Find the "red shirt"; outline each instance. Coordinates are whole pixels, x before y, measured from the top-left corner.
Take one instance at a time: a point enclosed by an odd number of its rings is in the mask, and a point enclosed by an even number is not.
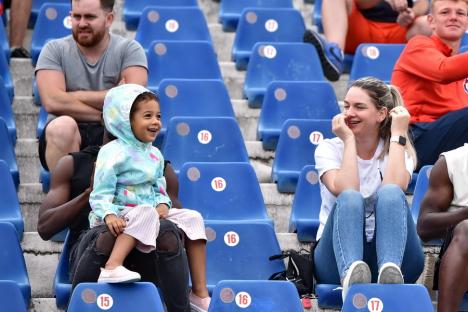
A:
[[[405,105],[411,114],[411,123],[422,122],[432,122],[445,114],[468,106],[468,52],[451,56],[452,49],[440,40],[435,34],[430,37],[416,36],[408,42],[394,68],[391,82],[399,88],[405,101]]]

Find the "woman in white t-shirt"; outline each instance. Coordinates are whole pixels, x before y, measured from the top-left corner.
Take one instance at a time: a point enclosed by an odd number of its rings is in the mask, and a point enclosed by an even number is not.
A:
[[[316,277],[319,283],[343,284],[343,300],[346,295],[349,286],[356,283],[368,283],[372,281],[382,283],[396,283],[415,282],[423,270],[424,264],[424,257],[422,249],[404,192],[409,184],[416,161],[414,148],[408,137],[409,112],[403,107],[402,97],[396,88],[372,77],[367,77],[355,81],[345,96],[343,113],[336,115],[332,121],[332,129],[337,138],[323,140],[315,151],[316,168],[319,172],[322,202],[320,214],[320,226],[317,233],[318,242],[314,255]]]

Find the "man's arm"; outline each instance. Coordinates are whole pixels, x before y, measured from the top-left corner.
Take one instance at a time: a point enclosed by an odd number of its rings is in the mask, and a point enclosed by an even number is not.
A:
[[[429,181],[429,187],[422,201],[417,224],[417,231],[422,240],[427,241],[432,239],[443,238],[448,228],[457,224],[468,217],[468,207],[464,207],[448,213],[448,209],[453,198],[453,186],[449,178],[448,173],[447,164],[445,159],[442,155],[432,168]]]
[[[175,208],[182,208],[182,204],[180,202],[178,198],[178,192],[179,188],[177,175],[175,173],[170,163],[167,163],[164,170],[164,176],[166,180],[167,186],[166,185],[166,190],[172,202],[172,207]]]
[[[71,179],[74,171],[74,163],[73,159],[70,155],[66,155],[59,160],[53,175],[51,175],[51,183],[49,191],[42,203],[39,211],[38,222],[38,232],[42,239],[47,240],[60,231],[69,226],[72,221],[74,220],[81,210],[86,208],[88,204],[91,187],[75,198],[70,200]]]

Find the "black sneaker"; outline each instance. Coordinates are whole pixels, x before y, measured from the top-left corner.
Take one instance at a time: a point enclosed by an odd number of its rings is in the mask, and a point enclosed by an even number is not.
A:
[[[31,57],[30,53],[24,48],[22,47],[18,47],[16,48],[12,48],[11,51],[11,58],[31,58]]]
[[[342,73],[344,68],[343,55],[342,51],[336,43],[331,43],[314,31],[310,30],[306,30],[303,37],[303,41],[307,43],[311,43],[316,49],[321,62],[324,73],[327,79],[331,81],[337,81]]]

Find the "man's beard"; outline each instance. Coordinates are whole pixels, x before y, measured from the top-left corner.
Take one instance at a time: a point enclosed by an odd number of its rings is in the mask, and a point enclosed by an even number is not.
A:
[[[99,32],[94,31],[89,28],[84,28],[86,29],[81,29],[81,31],[87,31],[87,36],[84,38],[79,36],[80,29],[73,30],[72,32],[74,40],[80,45],[86,47],[91,47],[95,46],[100,42],[101,42],[105,35],[105,31]]]

